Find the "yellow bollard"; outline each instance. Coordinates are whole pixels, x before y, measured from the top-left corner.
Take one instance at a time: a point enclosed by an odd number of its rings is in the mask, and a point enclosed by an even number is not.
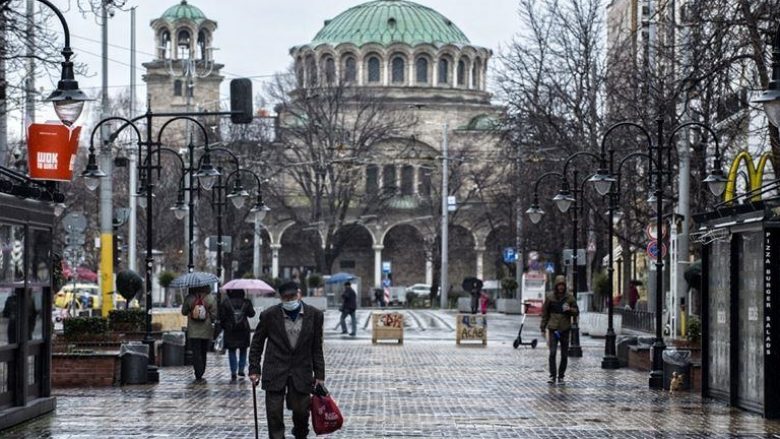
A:
[[[113,285],[114,281],[113,276],[113,233],[101,233],[101,254],[100,265],[101,287],[101,315],[106,319],[109,313],[113,308]]]

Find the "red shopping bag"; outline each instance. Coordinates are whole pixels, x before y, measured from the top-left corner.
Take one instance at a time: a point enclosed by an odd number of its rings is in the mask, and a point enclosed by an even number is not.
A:
[[[344,419],[338,406],[335,401],[330,395],[322,396],[316,394],[312,396],[311,407],[312,423],[315,434],[320,435],[332,433],[342,428]]]

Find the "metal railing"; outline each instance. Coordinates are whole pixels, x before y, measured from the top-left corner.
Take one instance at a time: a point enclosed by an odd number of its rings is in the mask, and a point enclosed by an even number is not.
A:
[[[616,315],[622,315],[622,327],[628,329],[650,333],[655,333],[655,312],[639,311],[615,307],[614,311]]]

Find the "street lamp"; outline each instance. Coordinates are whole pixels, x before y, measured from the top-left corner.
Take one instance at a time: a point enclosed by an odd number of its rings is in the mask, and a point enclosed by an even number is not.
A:
[[[249,212],[255,214],[255,220],[259,222],[263,221],[267,215],[267,214],[271,209],[263,202],[262,197],[258,191],[258,200],[256,204],[252,208]]]
[[[240,179],[236,179],[233,189],[231,193],[226,196],[232,202],[233,206],[237,209],[241,209],[244,205],[246,200],[249,196],[249,193],[244,189]]]
[[[72,126],[81,114],[83,109],[84,103],[90,100],[86,94],[79,89],[78,83],[75,79],[74,68],[73,62],[69,60],[73,54],[70,45],[70,34],[68,25],[64,17],[57,7],[47,0],[37,0],[46,5],[53,11],[60,21],[62,25],[64,33],[64,47],[61,53],[65,59],[61,64],[62,68],[61,77],[57,87],[45,100],[53,103],[54,110],[58,117],[65,126]]]
[[[575,201],[574,197],[568,186],[568,183],[564,182],[563,186],[559,192],[554,196],[552,200],[561,213],[567,213]]]
[[[538,200],[535,199],[533,203],[529,209],[525,212],[529,217],[529,218],[533,224],[538,224],[541,220],[545,212],[540,208],[538,204]]]
[[[616,180],[606,169],[600,168],[588,181],[594,184],[596,190],[599,195],[604,196],[608,194]]]
[[[211,164],[211,157],[207,150],[206,154],[201,158],[202,162],[194,177],[197,177],[200,184],[206,191],[211,191],[221,173]]]

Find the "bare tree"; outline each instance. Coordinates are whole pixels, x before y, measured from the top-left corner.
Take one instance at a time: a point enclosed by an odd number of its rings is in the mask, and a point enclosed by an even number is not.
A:
[[[295,82],[294,75],[277,75],[268,88],[269,99],[278,103],[279,119],[276,139],[267,152],[268,162],[280,167],[271,173],[278,174],[277,183],[268,188],[278,210],[297,223],[318,229],[323,241],[311,246],[317,254],[318,271],[329,273],[333,263],[350,237],[344,227],[362,216],[378,214],[385,209],[385,201],[394,194],[391,187],[382,192],[361,190],[364,166],[373,163],[392,162],[394,157],[405,153],[409,144],[408,133],[417,122],[405,108],[393,103],[380,92],[354,87],[338,80],[303,86]]]

